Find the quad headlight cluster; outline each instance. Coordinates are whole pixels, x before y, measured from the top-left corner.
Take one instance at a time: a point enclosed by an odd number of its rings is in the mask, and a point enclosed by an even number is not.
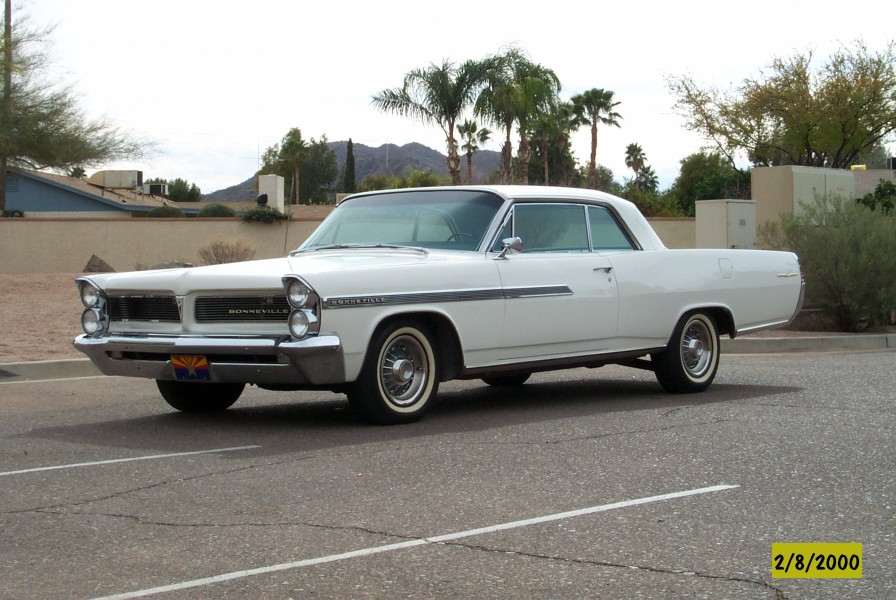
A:
[[[81,323],[83,331],[90,336],[97,336],[101,335],[107,331],[109,322],[109,316],[105,297],[100,289],[90,281],[86,279],[78,279],[77,283],[79,290],[80,299],[85,308],[81,318]]]
[[[285,288],[289,304],[292,309],[288,321],[290,333],[295,339],[301,339],[311,335],[316,335],[320,330],[319,311],[320,304],[319,298],[312,288],[298,276],[290,275],[283,278],[283,284]]]

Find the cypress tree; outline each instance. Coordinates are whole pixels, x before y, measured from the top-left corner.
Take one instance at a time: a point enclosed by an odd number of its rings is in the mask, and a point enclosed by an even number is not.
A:
[[[347,152],[343,170],[342,190],[346,193],[352,193],[356,191],[355,170],[355,161],[353,153],[353,143],[350,137],[347,143]]]

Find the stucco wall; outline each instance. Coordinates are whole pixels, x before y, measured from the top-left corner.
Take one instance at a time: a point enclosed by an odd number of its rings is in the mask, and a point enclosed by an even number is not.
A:
[[[270,258],[282,256],[305,240],[331,209],[322,207],[309,207],[308,214],[296,218],[287,225],[283,222],[275,224],[246,224],[237,219],[130,219],[0,219],[0,273],[79,273],[85,268],[92,255],[97,255],[119,272],[176,260],[200,264],[199,249],[217,239],[242,241],[256,251],[255,258]],[[657,219],[650,222],[666,246],[672,248],[695,248],[696,230],[694,219]]]
[[[293,220],[287,227],[286,223],[266,224],[246,224],[237,219],[0,219],[0,273],[82,272],[94,253],[119,272],[176,260],[200,264],[199,249],[215,240],[239,240],[255,250],[255,258],[269,258],[283,256],[285,252],[298,246],[318,224],[320,220]]]
[[[752,168],[751,175],[752,198],[756,203],[757,224],[761,224],[778,219],[782,213],[800,212],[801,203],[810,203],[819,195],[829,194],[852,198],[858,198],[874,191],[882,178],[896,183],[896,172],[885,170],[856,171],[796,166]]]

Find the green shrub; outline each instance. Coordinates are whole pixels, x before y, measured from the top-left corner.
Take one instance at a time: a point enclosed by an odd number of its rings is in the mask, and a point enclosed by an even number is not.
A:
[[[212,203],[203,207],[198,214],[199,217],[236,217],[236,211],[230,207],[219,203]]]
[[[185,215],[179,207],[171,205],[166,205],[152,209],[147,215],[147,217],[156,218],[178,218],[185,217]]]
[[[277,209],[263,206],[259,206],[248,209],[242,213],[241,220],[246,223],[271,223],[286,219],[287,215],[284,214]]]
[[[874,210],[880,209],[883,213],[888,214],[893,213],[896,206],[896,186],[893,182],[881,179],[873,192],[857,200],[860,203]]]
[[[783,215],[780,223],[770,223],[760,229],[760,239],[771,247],[790,250],[798,254],[806,280],[806,305],[820,309],[837,328],[843,331],[861,331],[871,326],[891,324],[896,301],[896,215],[875,211],[852,200],[834,197],[821,197],[812,203],[802,205],[802,213]]]
[[[24,213],[20,210],[4,210],[0,216],[4,218],[24,218]]]

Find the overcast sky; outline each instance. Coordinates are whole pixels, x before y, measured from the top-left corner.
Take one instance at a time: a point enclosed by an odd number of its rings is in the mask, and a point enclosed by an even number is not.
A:
[[[678,174],[681,159],[701,148],[703,141],[683,128],[667,89],[666,76],[690,74],[701,83],[728,87],[757,74],[775,57],[813,49],[819,58],[861,37],[873,50],[883,49],[891,34],[895,15],[892,2],[873,0],[828,10],[819,2],[753,0],[748,3],[709,1],[617,2],[553,0],[549,2],[427,1],[278,0],[13,0],[14,15],[28,13],[34,24],[57,24],[52,38],[55,73],[77,87],[86,115],[106,118],[131,131],[157,141],[159,152],[144,163],[118,163],[107,167],[143,169],[145,177],[184,178],[208,193],[244,181],[257,170],[259,153],[279,141],[292,126],[301,128],[304,139],[348,140],[371,146],[418,142],[445,153],[444,137],[438,128],[377,111],[369,104],[372,94],[401,84],[405,72],[434,63],[482,58],[512,43],[527,51],[532,60],[554,70],[562,82],[564,99],[593,87],[614,91],[623,126],[599,129],[598,162],[610,168],[619,182],[633,174],[623,165],[626,145],[638,142],[666,189]],[[573,136],[573,154],[585,165],[590,152],[590,134],[585,127]],[[498,140],[485,144],[485,149],[499,150]]]

